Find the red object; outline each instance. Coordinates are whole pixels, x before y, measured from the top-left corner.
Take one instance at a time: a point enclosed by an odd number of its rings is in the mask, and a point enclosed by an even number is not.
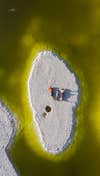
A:
[[[52,93],[53,88],[51,87],[49,87],[48,90],[49,93]]]

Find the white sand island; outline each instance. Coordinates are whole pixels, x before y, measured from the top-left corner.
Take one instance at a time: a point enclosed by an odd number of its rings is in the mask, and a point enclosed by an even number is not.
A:
[[[78,102],[79,88],[75,74],[71,71],[67,65],[52,52],[50,51],[44,51],[38,53],[34,61],[33,62],[28,81],[28,92],[29,102],[32,110],[33,116],[34,121],[37,128],[37,133],[40,139],[42,145],[44,149],[45,150],[50,153],[54,154],[58,153],[62,151],[71,143],[73,135],[74,122],[75,122],[74,112]],[[55,87],[58,90],[63,90],[64,93],[67,89],[67,93],[62,97],[61,91],[59,91],[61,95],[60,94],[61,98],[55,99],[56,98],[52,94],[48,92],[48,87],[51,87],[53,91]]]
[[[9,158],[8,153],[10,146],[12,142],[13,138],[15,134],[15,123],[14,119],[12,115],[7,108],[8,107],[5,107],[0,101],[0,176],[17,176],[17,174]]]

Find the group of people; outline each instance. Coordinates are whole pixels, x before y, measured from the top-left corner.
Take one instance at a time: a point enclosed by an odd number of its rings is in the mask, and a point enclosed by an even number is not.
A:
[[[71,95],[73,95],[71,90],[69,89],[62,89],[64,88],[60,89],[57,87],[50,87],[49,86],[48,91],[55,100],[62,101],[68,101],[68,97],[69,99]]]

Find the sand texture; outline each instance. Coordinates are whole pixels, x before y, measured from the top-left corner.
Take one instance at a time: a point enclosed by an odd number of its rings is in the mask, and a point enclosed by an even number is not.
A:
[[[15,121],[12,115],[7,108],[8,107],[5,107],[0,101],[0,176],[17,176],[17,174],[10,160],[9,154],[8,154],[10,146],[11,146],[12,141],[15,134]]]
[[[59,59],[55,54],[50,51],[45,51],[38,53],[38,54],[33,62],[29,76],[28,83],[28,87],[29,103],[30,103],[33,114],[33,118],[35,122],[37,129],[37,133],[40,139],[42,145],[44,149],[50,153],[55,154],[60,152],[64,150],[69,144],[72,140],[74,124],[75,120],[74,113],[76,106],[78,102],[79,87],[76,78],[75,74],[69,69],[68,65],[63,62],[63,60]],[[71,95],[69,97],[66,101],[60,101],[54,100],[52,96],[48,93],[48,87],[51,87],[49,86],[67,89],[71,91]],[[51,107],[51,111],[47,113],[45,109],[47,105]]]

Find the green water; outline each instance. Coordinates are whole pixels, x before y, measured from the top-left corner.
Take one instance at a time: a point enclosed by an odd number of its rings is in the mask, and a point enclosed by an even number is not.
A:
[[[19,120],[18,134],[12,146],[11,153],[12,159],[14,164],[19,171],[21,176],[47,175],[58,176],[71,176],[75,175],[80,176],[99,176],[100,174],[100,120],[100,112],[99,108],[100,104],[100,61],[100,4],[99,0],[73,0],[67,1],[39,0],[17,0],[13,1],[1,0],[0,3],[0,97],[5,103],[9,105],[10,109],[15,113]],[[48,49],[52,50],[67,61],[77,75],[80,81],[81,91],[81,102],[76,114],[78,121],[76,136],[75,140],[69,150],[58,156],[49,156],[43,152],[36,139],[33,128],[30,124],[32,120],[31,113],[29,109],[27,97],[27,90],[26,83],[29,71],[33,58],[38,51],[43,49]],[[10,11],[10,8],[15,8],[14,12]],[[32,136],[32,131],[34,135]]]

